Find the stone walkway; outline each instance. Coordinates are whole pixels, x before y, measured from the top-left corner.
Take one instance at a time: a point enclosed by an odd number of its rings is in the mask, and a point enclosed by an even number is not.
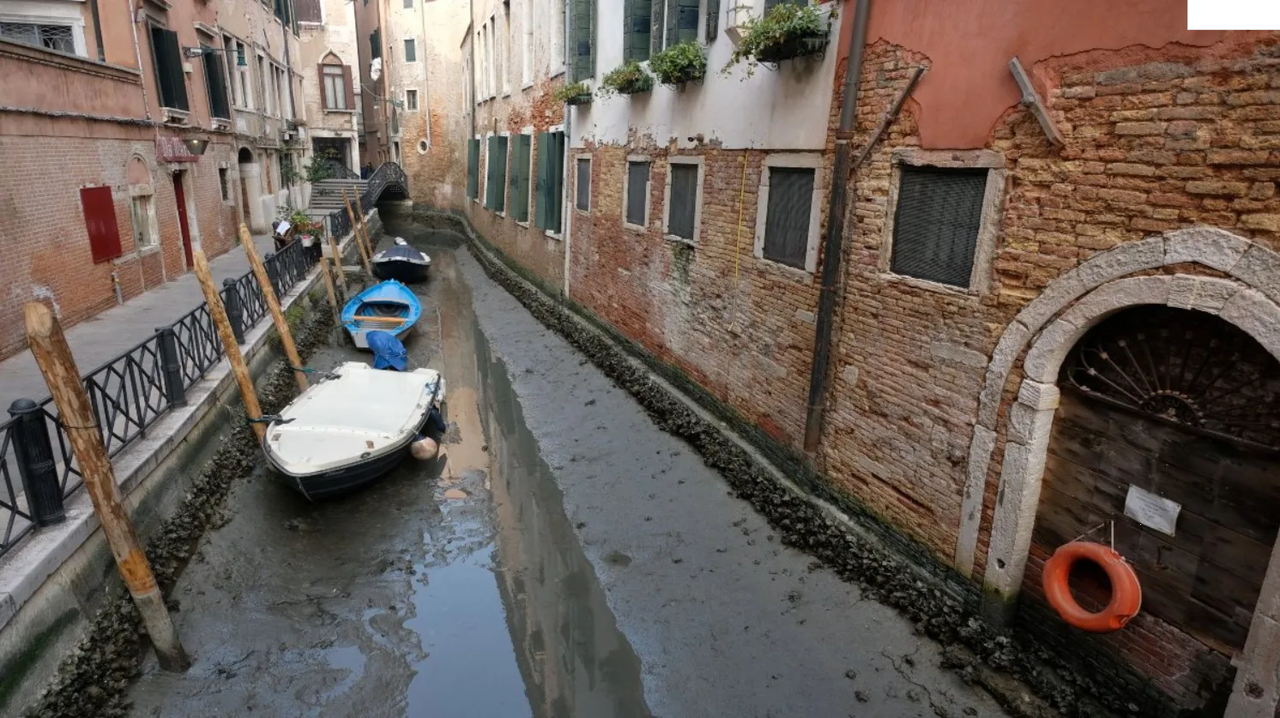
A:
[[[81,376],[141,342],[152,334],[156,328],[170,324],[203,302],[203,295],[193,271],[86,320],[65,331]],[[5,409],[18,398],[44,399],[49,392],[29,349],[0,362],[0,409]],[[249,271],[248,261],[242,249],[237,245],[228,252],[209,261],[214,281],[220,286],[225,278],[238,277]],[[270,235],[256,235],[254,239],[261,257],[274,249]],[[0,422],[7,418],[7,414],[0,414]]]

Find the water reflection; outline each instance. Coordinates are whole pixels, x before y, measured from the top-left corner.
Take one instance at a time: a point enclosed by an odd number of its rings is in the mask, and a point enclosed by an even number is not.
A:
[[[498,586],[507,607],[507,622],[534,715],[556,718],[567,716],[650,716],[644,700],[640,660],[618,628],[590,564],[576,538],[566,514],[561,493],[526,422],[502,361],[491,354],[486,339],[476,326],[477,365],[481,376],[481,405],[493,463],[491,480],[497,518]]]

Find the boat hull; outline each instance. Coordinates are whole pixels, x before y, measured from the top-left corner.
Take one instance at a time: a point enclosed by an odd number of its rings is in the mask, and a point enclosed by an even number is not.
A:
[[[356,491],[374,482],[396,467],[409,455],[412,442],[416,436],[402,445],[381,454],[365,459],[357,459],[346,465],[323,472],[305,475],[295,475],[286,471],[275,462],[270,451],[265,452],[273,475],[287,486],[313,501],[339,497]],[[420,417],[419,432],[426,422],[427,413]]]
[[[404,283],[419,283],[424,281],[428,278],[429,264],[420,264],[402,260],[383,260],[385,261],[374,262],[372,266],[373,273],[379,280],[395,280]]]
[[[323,473],[306,476],[292,476],[281,471],[279,467],[272,463],[273,475],[285,485],[313,501],[335,498],[354,492],[374,482],[396,467],[409,454],[410,444],[405,444],[402,448],[368,460],[357,462],[345,467]]]

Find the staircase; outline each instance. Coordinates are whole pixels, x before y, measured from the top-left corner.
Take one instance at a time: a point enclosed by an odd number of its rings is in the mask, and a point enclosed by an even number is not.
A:
[[[335,178],[323,180],[312,185],[310,202],[305,214],[314,219],[322,218],[336,210],[341,210],[345,213],[346,207],[343,198],[343,193],[350,200],[354,194],[359,197],[367,188],[368,180]]]

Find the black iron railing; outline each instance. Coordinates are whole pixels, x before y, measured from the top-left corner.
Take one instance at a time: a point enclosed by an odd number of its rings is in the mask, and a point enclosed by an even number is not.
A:
[[[218,362],[225,352],[205,302],[172,324],[158,328],[152,336],[85,375],[83,379],[108,456],[115,457],[139,438],[172,408],[186,405],[186,392]],[[51,397],[38,402],[27,399],[16,400],[9,408],[10,419],[0,425],[0,556],[35,528],[62,520],[62,501],[82,486],[82,479],[67,436]],[[225,280],[222,297],[237,340],[243,344],[245,332],[268,314],[263,293],[251,271],[238,278]],[[306,277],[317,259],[297,241],[287,244],[279,253],[266,255],[264,263],[277,295],[281,297]]]
[[[367,210],[374,206],[388,186],[397,185],[404,194],[408,197],[408,178],[401,166],[394,162],[385,162],[376,169],[369,177],[367,186],[361,197],[362,206]]]

